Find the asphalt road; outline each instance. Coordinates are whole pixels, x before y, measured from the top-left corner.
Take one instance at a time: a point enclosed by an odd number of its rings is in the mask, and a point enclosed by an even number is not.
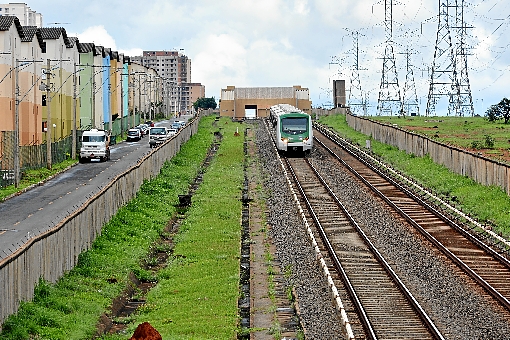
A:
[[[135,164],[146,154],[151,152],[147,135],[138,142],[122,142],[111,147],[110,161],[104,162],[93,161],[88,163],[78,164],[45,183],[17,196],[0,203],[0,261],[14,252],[33,236],[41,233],[51,228],[79,207],[88,199],[108,184],[112,178]],[[171,121],[163,121],[156,124],[158,126],[170,126]]]

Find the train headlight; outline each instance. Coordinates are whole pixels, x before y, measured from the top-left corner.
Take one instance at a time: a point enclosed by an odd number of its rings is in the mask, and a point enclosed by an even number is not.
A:
[[[281,138],[282,142],[285,144],[289,143],[288,142],[288,139],[286,138]]]

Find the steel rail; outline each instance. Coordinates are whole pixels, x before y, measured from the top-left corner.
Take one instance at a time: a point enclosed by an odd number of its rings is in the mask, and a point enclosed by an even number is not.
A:
[[[330,153],[351,172],[364,183],[374,192],[385,201],[412,225],[428,240],[433,244],[469,276],[473,279],[508,310],[510,310],[510,301],[500,293],[466,264],[406,213],[385,195],[367,180],[323,143],[316,138],[315,141]],[[503,264],[510,267],[508,260],[467,232],[450,219],[435,209],[426,202],[396,182],[346,148],[336,143],[341,147],[377,174],[422,205],[428,210],[460,233],[469,240],[497,259]]]
[[[374,329],[362,304],[342,265],[319,220],[303,188],[300,183],[294,170],[290,164],[287,158],[283,158],[286,165],[301,195],[316,226],[320,236],[326,248],[335,268],[339,273],[352,301],[358,312],[359,317],[364,326],[365,330],[368,334],[370,339],[374,340],[378,339],[375,333]],[[349,214],[348,218],[353,221]]]
[[[345,206],[341,202],[314,166],[305,158],[306,163],[343,213],[371,252],[384,269],[396,286],[398,290],[400,290],[431,334],[436,339],[444,339],[444,337],[422,307],[382,255],[361,228]],[[344,282],[348,282],[349,293],[353,299],[358,310],[362,310],[362,317],[361,319],[365,326],[370,325],[371,328],[367,330],[371,337],[375,337],[375,331],[363,306],[349,280],[338,258],[334,249],[329,240],[324,228],[320,222],[318,217],[303,188],[300,183],[294,170],[286,158],[286,164],[289,169],[306,205],[331,258],[332,258],[335,268],[339,271]]]

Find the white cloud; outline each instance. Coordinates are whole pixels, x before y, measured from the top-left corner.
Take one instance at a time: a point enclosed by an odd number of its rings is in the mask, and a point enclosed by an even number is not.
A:
[[[72,2],[31,0],[30,7],[43,13],[45,22],[71,22],[65,29],[75,29],[81,42],[91,42],[111,48],[127,55],[140,55],[143,50],[170,50],[183,48],[192,61],[192,81],[204,83],[208,96],[218,97],[221,89],[229,85],[240,86],[284,86],[301,85],[309,88],[315,106],[326,101],[331,88],[331,80],[340,78],[339,71],[348,82],[354,62],[352,32],[360,30],[359,51],[360,73],[363,89],[369,93],[371,102],[377,102],[382,70],[382,56],[384,49],[384,1],[372,0],[216,0],[177,1],[173,0],[154,0],[142,3],[131,0],[125,0],[121,6],[96,0],[76,0]],[[506,50],[509,43],[508,35],[510,2],[497,0],[474,0],[466,7],[466,23],[474,28],[468,30],[470,79],[475,103],[499,101],[508,87],[510,56]],[[396,61],[401,88],[405,79],[405,58],[402,53],[408,45],[414,49],[412,61],[422,109],[427,103],[429,73],[436,41],[438,5],[436,0],[407,1],[394,2],[393,20]],[[329,65],[334,56],[342,63]]]
[[[107,32],[104,26],[101,25],[97,26],[88,27],[84,32],[77,34],[79,41],[83,43],[92,43],[109,48],[113,50],[117,50],[115,39]]]

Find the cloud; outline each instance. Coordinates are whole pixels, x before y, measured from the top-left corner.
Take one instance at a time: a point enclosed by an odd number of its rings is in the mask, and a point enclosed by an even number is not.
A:
[[[116,51],[117,49],[116,43],[114,38],[107,32],[104,26],[100,25],[96,26],[88,27],[84,32],[76,34],[76,35],[81,43],[93,43],[97,45],[106,47]]]
[[[309,88],[314,105],[320,105],[327,101],[332,87],[330,80],[344,78],[348,89],[355,58],[352,32],[359,31],[359,62],[362,87],[368,94],[375,114],[381,78],[385,43],[384,1],[370,0],[220,0],[213,2],[209,0],[182,1],[170,0],[153,0],[143,3],[127,0],[120,6],[95,0],[55,1],[31,0],[31,9],[43,11],[45,22],[70,22],[66,29],[75,27],[81,42],[93,42],[132,56],[141,54],[142,50],[171,50],[183,48],[192,61],[191,70],[192,81],[204,83],[208,96],[218,97],[222,88],[229,86],[284,86],[301,85]],[[510,3],[498,0],[475,0],[466,7],[465,19],[468,26],[468,60],[470,81],[475,103],[482,103],[479,110],[484,111],[483,105],[500,100],[508,87],[510,56],[508,37]],[[418,96],[421,101],[421,111],[425,112],[431,68],[436,42],[438,6],[437,0],[393,2],[393,33],[396,63],[401,91],[404,85],[406,73],[405,52],[408,45],[411,49],[411,56]],[[329,64],[336,59],[337,64]]]

